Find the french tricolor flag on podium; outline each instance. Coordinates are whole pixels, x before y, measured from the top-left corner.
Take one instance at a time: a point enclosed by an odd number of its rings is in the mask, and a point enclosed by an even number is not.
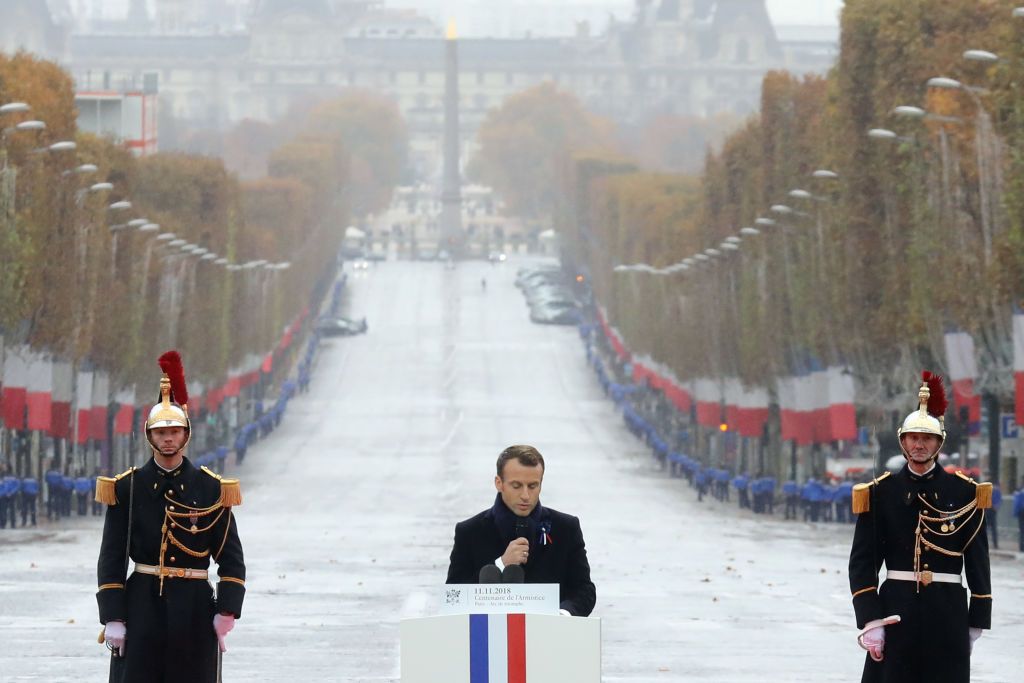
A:
[[[596,618],[567,617],[556,614],[524,613],[482,613],[494,605],[478,605],[475,612],[402,619],[400,624],[401,642],[401,683],[601,683],[601,620]],[[446,586],[446,591],[459,590]]]
[[[470,622],[469,656],[470,660],[470,683],[526,683],[526,662],[527,654],[526,631],[526,614],[473,614],[469,616]]]

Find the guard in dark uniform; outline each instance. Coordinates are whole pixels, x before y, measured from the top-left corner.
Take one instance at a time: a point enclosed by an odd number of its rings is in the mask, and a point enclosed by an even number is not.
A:
[[[241,503],[240,485],[205,468],[195,468],[183,452],[191,434],[183,369],[177,352],[168,352],[159,359],[164,375],[160,383],[161,400],[149,413],[145,431],[154,455],[142,468],[133,468],[114,478],[98,477],[96,499],[108,506],[98,564],[98,599],[100,621],[106,626],[101,637],[112,651],[110,681],[118,683],[214,683],[220,680],[220,653],[225,651],[224,638],[239,618],[245,590],[245,566],[233,509]],[[211,559],[217,563],[219,580],[215,594],[207,577]],[[133,574],[125,579],[129,556],[135,563]]]
[[[887,474],[854,487],[852,509],[858,515],[849,564],[849,576],[861,647],[869,651],[861,681],[891,683],[970,683],[970,654],[983,629],[990,629],[992,602],[987,537],[985,527],[986,510],[991,507],[991,484],[975,482],[961,473],[949,474],[935,463],[945,435],[943,416],[947,405],[941,378],[925,371],[919,394],[919,408],[906,418],[897,434],[907,463],[897,475]],[[886,568],[885,581],[879,585],[879,570],[884,562]],[[963,586],[963,575],[970,593],[969,600]]]

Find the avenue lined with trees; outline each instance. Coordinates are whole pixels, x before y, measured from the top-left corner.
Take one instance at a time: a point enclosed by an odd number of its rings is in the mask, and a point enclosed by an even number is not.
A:
[[[134,386],[148,387],[157,354],[176,347],[188,361],[190,379],[200,389],[223,388],[240,375],[273,371],[267,357],[286,350],[310,308],[326,293],[336,273],[336,255],[351,214],[377,209],[389,194],[403,163],[405,136],[399,115],[382,100],[357,96],[319,103],[297,119],[268,154],[265,177],[240,181],[218,158],[169,152],[138,159],[117,144],[76,130],[72,79],[56,65],[21,53],[0,58],[0,113],[3,140],[0,149],[0,313],[4,356],[19,368],[4,379],[5,394],[26,390],[26,375],[46,374],[43,384],[63,383],[51,374],[55,362],[74,377],[103,375],[105,392],[86,386],[70,387],[78,407],[99,401],[116,411],[148,404],[152,397],[134,392]],[[101,466],[98,453],[111,425],[95,429],[53,424],[39,433],[66,440],[65,454],[76,441],[74,467]],[[3,411],[9,436],[34,422],[25,401],[7,400]],[[210,395],[204,407],[217,411],[224,396]],[[377,155],[383,140],[390,153]]]
[[[848,2],[842,16],[842,52],[828,78],[772,72],[764,80],[760,111],[707,156],[699,177],[654,171],[607,140],[587,115],[547,146],[547,155],[538,161],[535,146],[492,145],[488,140],[502,133],[506,114],[494,114],[481,132],[484,169],[503,161],[510,167],[556,168],[555,178],[538,179],[554,198],[545,206],[574,265],[589,276],[597,303],[631,352],[661,365],[692,394],[697,380],[711,379],[718,394],[690,399],[728,403],[721,386],[737,379],[748,390],[769,389],[781,414],[792,408],[779,385],[824,368],[841,368],[858,409],[858,424],[889,432],[892,410],[902,405],[922,366],[937,369],[954,382],[955,410],[968,409],[966,430],[978,434],[981,394],[986,396],[990,414],[1014,410],[1014,318],[1024,291],[1024,203],[1021,112],[1024,107],[1024,17],[1005,1]],[[522,179],[515,188],[490,175],[500,192],[522,192]],[[718,430],[717,419],[703,426]]]

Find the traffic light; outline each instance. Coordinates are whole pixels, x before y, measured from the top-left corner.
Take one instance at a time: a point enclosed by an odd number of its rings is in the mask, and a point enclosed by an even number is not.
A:
[[[720,432],[725,433],[729,431],[729,426],[728,424],[723,422],[719,426],[719,428]]]

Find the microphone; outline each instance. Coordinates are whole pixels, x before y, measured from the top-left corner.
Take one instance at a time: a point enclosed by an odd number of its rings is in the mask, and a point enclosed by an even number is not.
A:
[[[501,579],[503,583],[525,583],[525,573],[521,565],[507,565],[501,573]]]
[[[526,538],[529,542],[530,534],[530,526],[528,520],[525,518],[521,518],[517,517],[515,524],[515,538]]]
[[[478,578],[478,583],[483,584],[497,584],[502,582],[502,573],[495,564],[488,564],[481,568]]]

